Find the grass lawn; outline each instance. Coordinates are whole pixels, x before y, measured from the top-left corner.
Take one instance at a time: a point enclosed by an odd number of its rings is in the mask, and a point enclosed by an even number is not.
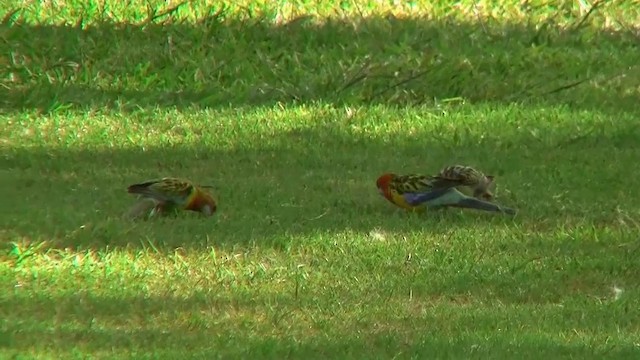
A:
[[[183,4],[136,0],[127,2],[6,0],[0,10],[0,98],[0,359],[210,359],[214,358],[387,359],[640,359],[640,7],[633,1],[462,1],[431,5],[424,1],[203,1]],[[393,207],[376,192],[375,180],[382,172],[431,173],[454,163],[469,164],[497,177],[497,202],[520,210],[516,217],[454,209],[412,215]],[[135,199],[125,192],[129,184],[164,176],[178,176],[214,186],[219,211],[210,219],[186,212],[178,217],[135,222],[121,217]]]

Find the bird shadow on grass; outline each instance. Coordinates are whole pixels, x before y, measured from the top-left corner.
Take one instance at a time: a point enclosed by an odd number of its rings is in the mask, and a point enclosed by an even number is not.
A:
[[[32,25],[21,23],[17,14],[2,26],[4,37],[10,45],[0,50],[0,56],[9,76],[0,90],[0,110],[11,113],[36,109],[43,112],[54,112],[60,109],[79,109],[110,108],[125,112],[162,107],[183,109],[221,107],[251,107],[277,104],[321,102],[347,106],[379,104],[413,106],[453,99],[500,104],[523,102],[541,105],[560,105],[615,114],[621,111],[637,111],[637,85],[640,81],[636,54],[640,45],[633,31],[612,31],[590,26],[588,22],[600,15],[596,11],[586,22],[578,15],[574,24],[560,24],[555,16],[544,19],[531,17],[516,24],[505,25],[492,22],[467,22],[446,18],[434,20],[385,16],[321,20],[308,16],[277,25],[265,18],[238,19],[211,15],[191,24],[170,17],[162,24],[151,23],[140,25],[102,21],[83,28],[76,26]]]

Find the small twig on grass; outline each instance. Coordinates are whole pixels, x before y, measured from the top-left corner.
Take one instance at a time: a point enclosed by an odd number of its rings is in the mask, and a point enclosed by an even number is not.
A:
[[[370,101],[379,96],[393,89],[403,85],[419,78],[427,74],[430,70],[431,69],[427,69],[427,70],[422,71],[398,82],[387,87],[375,93],[369,97],[368,101]]]
[[[5,25],[11,22],[14,22],[14,15],[15,15],[22,10],[21,8],[17,8],[7,13],[2,19],[2,24]]]
[[[369,71],[371,68],[370,63],[371,65],[371,59],[367,59],[362,65],[358,71],[355,76],[354,76],[344,85],[336,92],[338,94],[358,83],[369,77]]]
[[[304,22],[305,23],[315,18],[311,15],[301,15],[287,21],[287,22],[282,24],[281,27],[290,31],[296,31],[300,26],[304,26]]]
[[[477,21],[480,25],[482,29],[486,36],[487,35],[492,36],[492,34],[490,34],[486,26],[485,27],[485,22],[481,15],[477,4],[474,4],[473,6],[474,14],[476,15]],[[488,15],[489,18],[491,18],[491,15]]]
[[[547,84],[553,83],[563,78],[562,74],[549,79],[543,79],[534,83],[507,97],[505,99],[509,101],[513,101],[519,99],[544,95],[548,93],[546,92],[534,93],[533,90],[540,88]],[[585,79],[582,81],[586,81],[590,79]],[[560,91],[562,90],[555,90]]]
[[[337,93],[341,93],[343,91],[367,78],[369,76],[366,74],[359,73],[358,75],[354,77],[349,81],[341,88],[337,91]]]
[[[543,258],[540,256],[538,256],[536,257],[531,258],[517,266],[516,266],[511,269],[511,273],[512,275],[521,270],[529,264],[535,261],[540,260]]]
[[[160,252],[153,242],[148,238],[146,238],[146,244],[148,244],[153,251],[154,252],[157,254],[160,254]],[[142,243],[144,249],[146,247],[145,243]]]
[[[473,259],[474,260],[468,264],[466,271],[471,274],[473,269],[475,268],[477,269],[478,264],[480,264],[486,253],[486,249],[483,249],[481,253]],[[477,270],[476,273],[471,275],[478,281],[483,281],[484,279],[480,276],[479,276]]]
[[[618,245],[619,248],[625,248],[628,254],[633,254],[637,251],[640,250],[640,241],[636,241],[632,242],[629,242]]]
[[[564,147],[573,144],[582,140],[586,138],[594,133],[596,129],[595,126],[588,131],[582,134],[577,135],[570,138],[564,141],[558,142],[555,147]]]
[[[456,231],[453,229],[452,229],[448,231],[444,238],[443,244],[444,243],[450,243],[451,238],[452,238]],[[443,207],[436,210],[439,210],[437,211],[443,210],[447,210],[447,208]]]
[[[640,37],[640,31],[619,19],[613,19],[617,24],[632,36],[636,38]]]
[[[570,89],[590,80],[592,79],[590,78],[586,78],[581,80],[561,86],[549,91],[538,94],[539,96],[552,94],[566,90]]]
[[[306,221],[314,221],[319,219],[323,217],[328,214],[329,210],[330,209],[327,209],[321,214],[312,218],[306,219]]]
[[[590,15],[599,7],[606,1],[604,0],[598,0],[593,4],[587,12],[581,19],[581,20],[570,30],[575,32],[581,28],[587,20]]]
[[[506,98],[508,100],[513,101],[514,99],[529,98],[548,95],[556,93],[576,87],[586,82],[596,79],[596,76],[592,76],[567,84],[557,87],[551,90],[537,93],[531,93],[531,90],[536,88],[545,83],[542,82],[537,83],[526,88]],[[638,65],[634,65],[618,72],[610,76],[606,77],[598,77],[598,83],[605,83],[614,79],[621,76],[624,76],[630,69],[638,67]],[[552,82],[551,80],[546,82]]]
[[[567,90],[582,84],[595,78],[595,76],[591,76],[593,77],[588,77],[581,80],[577,81],[561,86],[549,91],[536,94],[538,96],[542,96],[556,93],[562,91]],[[630,69],[639,66],[635,65],[623,70],[616,73],[599,81],[600,82],[607,82],[620,76],[624,76]]]
[[[191,0],[187,0],[182,2],[159,13],[157,13],[157,9],[152,7],[149,3],[147,6],[147,10],[148,14],[146,19],[139,23],[139,26],[143,26],[148,24],[162,17],[171,15],[177,11],[183,6],[189,3]]]

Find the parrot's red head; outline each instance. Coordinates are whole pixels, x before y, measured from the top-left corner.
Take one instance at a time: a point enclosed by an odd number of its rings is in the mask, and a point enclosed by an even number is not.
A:
[[[213,196],[199,187],[198,187],[193,194],[193,198],[185,209],[199,212],[206,216],[212,216],[216,212],[217,208],[217,204]]]
[[[391,182],[396,176],[395,174],[391,173],[385,173],[378,178],[376,182],[377,187],[381,195],[388,199],[390,199],[391,196],[389,192],[389,186]]]

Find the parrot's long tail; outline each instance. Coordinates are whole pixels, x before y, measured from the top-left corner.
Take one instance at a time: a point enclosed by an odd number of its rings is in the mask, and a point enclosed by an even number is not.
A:
[[[514,215],[517,213],[514,209],[502,206],[496,204],[481,200],[473,198],[464,198],[457,201],[459,202],[451,206],[457,207],[473,209],[495,212],[502,212],[510,215]]]
[[[155,183],[154,181],[150,181],[148,182],[130,185],[127,189],[128,193],[135,194],[145,195],[149,195],[149,187]]]
[[[434,208],[441,207],[455,207],[480,210],[485,211],[505,213],[511,215],[515,215],[516,211],[510,208],[501,206],[493,203],[468,196],[453,188],[449,188],[451,189],[439,190],[433,193],[438,195],[436,196],[431,195],[431,198],[427,201],[427,205]]]

